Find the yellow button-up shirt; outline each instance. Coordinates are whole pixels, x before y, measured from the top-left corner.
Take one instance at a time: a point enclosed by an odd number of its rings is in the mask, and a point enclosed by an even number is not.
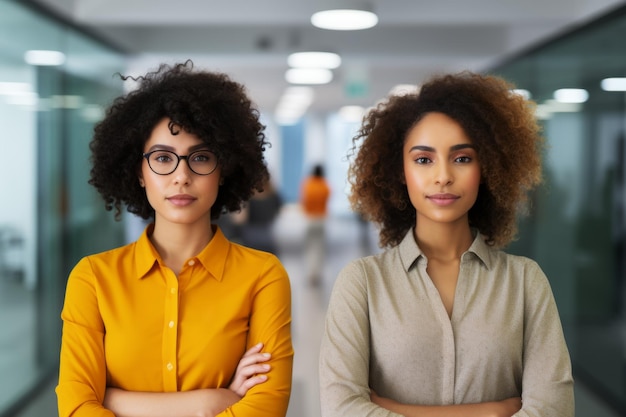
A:
[[[178,277],[166,266],[148,238],[152,226],[148,226],[138,241],[126,246],[83,258],[74,268],[69,277],[62,314],[63,326],[59,381],[56,389],[60,417],[113,416],[102,404],[106,388],[115,387],[131,391],[168,392],[227,387],[244,352],[258,342],[263,342],[265,351],[272,353],[267,381],[254,387],[238,402],[219,415],[226,416],[276,417],[286,415],[291,387],[293,352],[291,340],[291,289],[286,271],[274,255],[254,250],[229,242],[218,228],[212,240],[196,257],[188,259]]]

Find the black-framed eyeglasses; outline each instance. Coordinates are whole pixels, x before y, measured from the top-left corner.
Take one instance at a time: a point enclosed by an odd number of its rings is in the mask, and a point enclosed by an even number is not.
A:
[[[218,163],[216,155],[212,152],[208,150],[200,150],[192,152],[187,155],[179,155],[172,151],[162,150],[156,150],[141,154],[147,161],[151,170],[158,175],[168,175],[174,172],[177,168],[181,159],[185,159],[191,171],[198,175],[209,175],[214,172],[217,167]]]

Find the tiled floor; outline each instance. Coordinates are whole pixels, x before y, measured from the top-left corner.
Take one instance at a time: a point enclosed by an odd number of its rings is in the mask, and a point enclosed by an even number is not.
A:
[[[325,310],[334,279],[340,268],[350,259],[371,251],[361,245],[359,239],[361,231],[357,222],[351,219],[330,219],[328,225],[328,256],[321,285],[313,287],[307,285],[302,253],[305,224],[297,209],[287,207],[276,226],[276,231],[279,238],[280,256],[291,277],[293,300],[293,338],[295,353],[292,397],[287,417],[320,417],[317,369],[317,360]],[[576,383],[576,417],[618,417],[581,384]],[[52,382],[18,417],[58,417]],[[376,250],[376,236],[371,229],[368,234],[371,238],[372,246]]]

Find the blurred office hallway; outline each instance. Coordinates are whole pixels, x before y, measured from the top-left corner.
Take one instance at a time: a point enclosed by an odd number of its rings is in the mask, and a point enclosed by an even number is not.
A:
[[[349,216],[329,218],[327,224],[327,261],[324,265],[322,285],[312,286],[307,283],[307,275],[304,269],[304,236],[306,224],[305,219],[298,206],[288,205],[283,208],[274,228],[280,250],[279,255],[289,274],[292,285],[294,362],[292,394],[287,417],[320,417],[320,411],[317,365],[318,363],[319,345],[323,331],[325,310],[335,277],[341,268],[351,259],[378,251],[377,238],[374,228],[369,226],[365,230],[357,219]],[[576,417],[620,417],[598,399],[587,387],[577,381],[576,386]],[[54,389],[55,381],[50,381],[22,412],[14,417],[58,417]],[[369,237],[369,242],[362,241],[364,236]]]
[[[360,247],[361,224],[350,216],[343,193],[351,139],[361,123],[338,108],[343,102],[362,105],[365,110],[408,81],[413,87],[425,76],[434,72],[470,69],[504,76],[537,104],[537,115],[546,138],[544,184],[532,194],[531,215],[521,223],[519,239],[511,251],[537,260],[549,277],[559,308],[575,370],[577,417],[626,417],[626,99],[624,39],[626,35],[626,0],[604,0],[507,2],[479,1],[481,7],[460,0],[454,14],[437,2],[427,13],[411,12],[420,2],[399,1],[398,8],[386,7],[378,29],[358,34],[360,42],[331,43],[344,59],[330,84],[314,86],[313,101],[293,125],[280,117],[276,103],[284,86],[289,52],[313,46],[308,9],[313,2],[279,0],[253,5],[264,13],[242,13],[238,2],[204,13],[168,13],[170,6],[180,12],[189,12],[188,2],[167,2],[167,7],[138,8],[128,15],[131,2],[32,0],[0,0],[0,81],[0,119],[5,130],[1,143],[7,157],[0,165],[4,203],[0,208],[0,318],[6,327],[0,334],[0,417],[57,417],[54,390],[61,333],[59,316],[68,273],[82,256],[118,246],[125,241],[124,222],[116,222],[95,189],[88,184],[89,139],[113,99],[131,87],[113,74],[135,74],[158,66],[158,62],[144,62],[131,51],[167,47],[176,51],[176,61],[190,58],[200,67],[223,70],[246,85],[260,109],[271,145],[266,152],[268,165],[285,202],[297,201],[300,181],[313,163],[323,162],[334,191],[328,228],[328,254],[321,286],[306,286],[304,243],[305,222],[297,206],[287,205],[275,227],[282,260],[291,276],[293,292],[293,340],[296,354],[289,417],[319,417],[317,357],[327,303],[337,272],[351,259],[377,250],[377,237],[370,229],[371,247]],[[172,17],[212,18],[220,25],[206,24],[209,36],[200,35],[198,25],[146,24],[151,10],[173,23]],[[37,51],[51,52],[55,62],[39,63],[27,58]],[[299,8],[304,33],[294,36],[295,8]],[[108,18],[145,22],[134,29]],[[180,49],[179,41],[188,46],[197,39],[201,50]],[[97,34],[101,29],[120,41],[111,43]],[[37,3],[64,5],[63,14]],[[137,36],[142,31],[165,36],[167,43],[149,35]],[[136,49],[121,47],[131,40],[141,41]],[[224,40],[243,49],[238,52],[225,47]],[[575,92],[578,100],[560,96],[562,92]],[[385,25],[392,32],[387,36],[379,36]],[[526,35],[536,40],[524,48]],[[395,46],[410,48],[394,55]],[[251,17],[265,24],[250,26]],[[427,38],[433,42],[418,43],[410,40]],[[212,8],[211,2],[197,2],[204,8]],[[273,87],[269,80],[278,80],[281,86]],[[392,14],[404,23],[392,23]],[[382,45],[381,55],[371,48]]]

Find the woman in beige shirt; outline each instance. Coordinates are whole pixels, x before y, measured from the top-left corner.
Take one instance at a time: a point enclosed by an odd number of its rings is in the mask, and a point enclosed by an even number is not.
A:
[[[380,245],[389,248],[383,253],[353,261],[340,272],[330,299],[320,357],[322,417],[379,416],[489,416],[566,417],[574,415],[573,381],[569,356],[554,298],[548,280],[535,261],[508,254],[500,250],[516,236],[516,220],[530,190],[541,181],[541,153],[543,146],[532,103],[512,92],[513,86],[500,78],[467,73],[432,78],[416,95],[392,96],[369,113],[354,141],[355,156],[349,172],[352,208],[380,226]]]

